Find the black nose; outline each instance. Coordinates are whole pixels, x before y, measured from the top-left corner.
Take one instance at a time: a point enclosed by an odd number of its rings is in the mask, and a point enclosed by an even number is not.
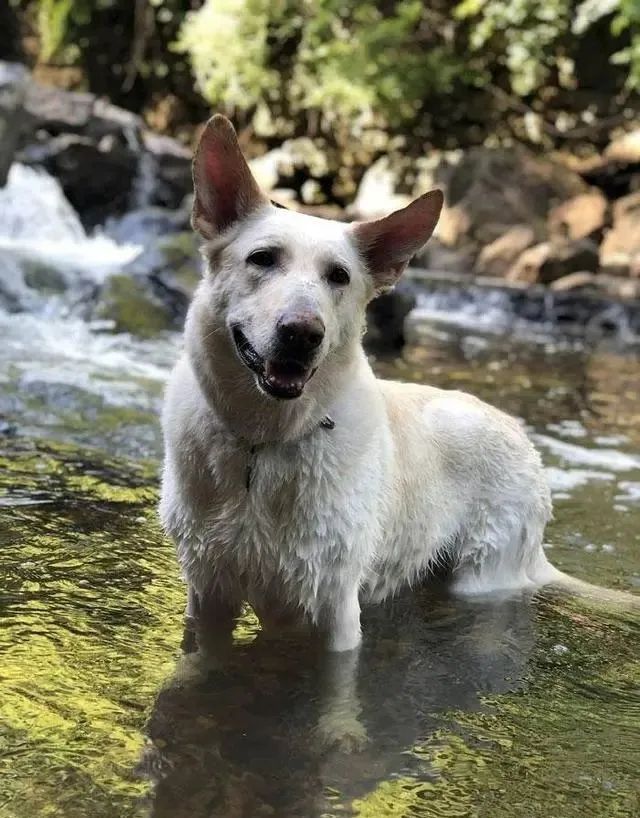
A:
[[[320,346],[324,337],[325,331],[324,323],[318,315],[299,313],[281,317],[277,327],[277,338],[282,353],[295,357],[308,355]]]

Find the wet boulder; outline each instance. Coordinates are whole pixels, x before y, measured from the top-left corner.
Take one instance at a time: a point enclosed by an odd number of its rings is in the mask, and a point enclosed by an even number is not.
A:
[[[140,338],[151,338],[165,330],[173,328],[173,317],[169,308],[156,295],[150,282],[145,277],[137,277],[126,274],[114,274],[106,279],[93,309],[93,318],[106,321],[115,332],[125,332]]]
[[[143,148],[150,158],[148,170],[150,181],[149,199],[153,205],[168,208],[176,209],[181,206],[186,196],[192,192],[192,179],[191,170],[192,152],[176,140],[169,137],[146,131],[143,135]]]
[[[103,223],[108,217],[125,213],[132,204],[138,178],[139,157],[134,150],[115,143],[107,136],[97,144],[88,138],[71,134],[63,134],[31,147],[24,153],[24,159],[30,164],[40,165],[59,181],[65,196],[80,216],[85,227],[91,228]]]
[[[417,300],[414,286],[410,281],[402,280],[390,291],[379,296],[369,303],[367,314],[367,332],[364,339],[365,346],[374,351],[391,351],[396,350],[403,345],[405,338],[405,320],[410,311],[415,307]]]
[[[50,86],[46,86],[30,80],[25,100],[25,109],[30,119],[34,130],[43,130],[52,135],[63,133],[81,133],[89,124],[93,115],[96,99],[93,94],[80,92],[73,92]]]
[[[4,186],[19,143],[25,123],[24,102],[28,85],[29,76],[25,67],[17,63],[0,62],[0,187]]]

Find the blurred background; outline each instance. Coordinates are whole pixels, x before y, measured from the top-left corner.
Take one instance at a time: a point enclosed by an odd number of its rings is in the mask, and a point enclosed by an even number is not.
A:
[[[56,181],[87,232],[100,228],[118,240],[149,244],[148,233],[165,238],[184,229],[190,190],[189,156],[199,128],[213,110],[225,113],[233,119],[260,183],[282,204],[337,218],[361,218],[387,212],[437,184],[445,189],[447,205],[434,241],[417,261],[420,267],[518,290],[530,285],[617,299],[636,299],[640,290],[640,10],[638,0],[453,0],[343,3],[329,0],[5,0],[0,9],[0,57],[6,61],[2,73],[0,184],[5,183],[12,160],[22,164],[8,187],[26,186],[30,168],[44,169]],[[175,280],[176,257],[192,256],[187,237],[169,247],[171,272],[156,271],[153,298],[164,300],[169,323],[179,326],[191,284]],[[0,298],[19,300],[23,297],[3,283]],[[138,222],[113,223],[136,210]],[[563,307],[563,321],[584,319]],[[121,320],[104,304],[97,313]],[[136,289],[150,290],[142,275]]]

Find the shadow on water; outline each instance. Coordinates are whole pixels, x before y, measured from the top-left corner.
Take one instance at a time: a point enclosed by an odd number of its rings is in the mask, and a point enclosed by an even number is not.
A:
[[[632,815],[638,793],[636,781],[640,710],[637,657],[638,628],[632,619],[593,620],[587,612],[572,612],[566,601],[523,595],[516,598],[465,603],[424,588],[364,613],[365,638],[359,658],[351,654],[329,657],[306,639],[271,638],[239,625],[236,648],[222,662],[201,649],[184,655],[156,698],[147,727],[151,742],[138,769],[155,783],[150,814],[156,818],[277,816],[281,818],[325,818],[343,815],[378,816],[593,816]],[[617,670],[608,680],[606,652],[613,648]],[[600,659],[588,661],[598,641]],[[631,755],[611,761],[615,752]],[[560,777],[550,782],[549,767]]]
[[[140,769],[155,782],[152,815],[161,818],[232,816],[322,817],[365,797],[379,782],[399,776],[437,782],[441,771],[413,749],[443,726],[445,712],[481,709],[481,696],[517,690],[521,686],[534,643],[533,604],[529,597],[472,603],[453,600],[424,589],[364,612],[365,640],[358,657],[352,653],[330,656],[303,636],[271,638],[260,632],[246,634],[241,625],[236,632],[239,643],[223,661],[201,649],[184,655],[157,697],[147,728],[153,744],[146,753]]]

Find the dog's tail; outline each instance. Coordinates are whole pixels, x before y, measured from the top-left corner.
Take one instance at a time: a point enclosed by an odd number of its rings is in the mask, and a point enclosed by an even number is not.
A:
[[[624,591],[598,586],[576,578],[561,571],[547,561],[545,568],[544,575],[540,584],[550,588],[566,592],[579,597],[595,604],[605,604],[626,609],[640,609],[640,596]]]

